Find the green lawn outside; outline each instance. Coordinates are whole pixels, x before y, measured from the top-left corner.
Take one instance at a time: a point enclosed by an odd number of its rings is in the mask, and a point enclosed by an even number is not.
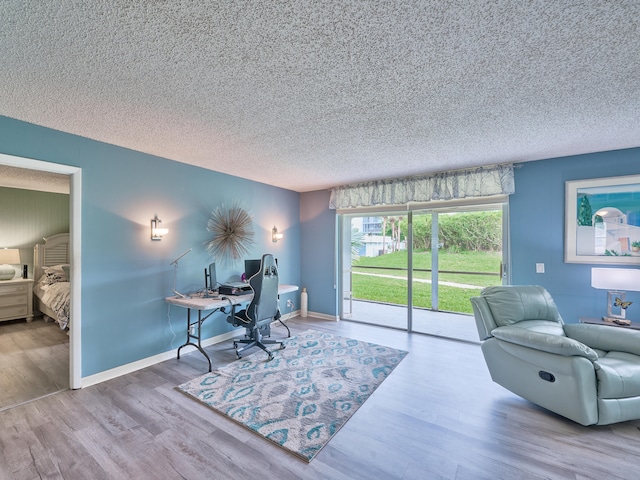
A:
[[[353,263],[352,287],[354,299],[367,300],[402,305],[407,305],[407,289],[406,285],[407,271],[407,251],[402,251],[375,257],[362,257]],[[502,284],[499,276],[460,274],[448,274],[440,273],[439,278],[439,310],[464,313],[473,313],[469,298],[478,295],[483,287]],[[473,252],[451,253],[440,251],[438,256],[439,270],[498,273],[500,268],[501,252]],[[417,307],[431,308],[431,284],[415,281],[419,279],[431,279],[431,272],[414,271],[413,305]],[[414,269],[431,269],[431,251],[413,253]],[[467,286],[461,287],[444,285],[443,282],[448,282]],[[357,268],[362,266],[383,267],[379,270],[375,269]],[[379,277],[379,275],[402,277],[399,279]],[[390,269],[401,267],[404,271]]]

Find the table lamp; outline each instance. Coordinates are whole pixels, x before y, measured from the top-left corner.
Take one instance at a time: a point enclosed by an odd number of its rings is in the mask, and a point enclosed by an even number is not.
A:
[[[16,272],[15,268],[12,265],[20,264],[20,257],[18,249],[11,249],[5,248],[0,250],[0,281],[12,280],[15,276]]]
[[[626,302],[626,291],[640,291],[640,269],[603,268],[591,268],[591,284],[593,288],[608,290],[607,299],[607,313],[603,320],[618,323],[631,323],[625,319],[627,309],[633,302]]]

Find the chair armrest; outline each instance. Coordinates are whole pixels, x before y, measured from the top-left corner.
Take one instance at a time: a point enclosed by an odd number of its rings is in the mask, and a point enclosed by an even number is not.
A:
[[[640,355],[640,331],[619,327],[591,324],[567,324],[563,326],[566,335],[593,348],[609,352],[614,351],[622,352]]]
[[[472,306],[477,329],[480,340],[485,340],[491,337],[491,331],[497,327],[488,304],[484,297],[473,297],[470,299]]]
[[[565,356],[581,356],[595,362],[598,358],[597,353],[588,346],[572,338],[533,331],[522,328],[507,326],[497,328],[492,331],[492,335],[496,338],[503,341],[554,354]]]

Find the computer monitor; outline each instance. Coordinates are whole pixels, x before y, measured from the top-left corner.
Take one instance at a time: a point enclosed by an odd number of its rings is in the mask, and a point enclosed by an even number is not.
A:
[[[261,259],[245,259],[245,278],[248,282],[250,278],[260,271]],[[277,257],[275,261],[277,268],[278,262]]]
[[[244,264],[245,262],[245,278],[248,282],[250,278],[260,271],[261,259],[245,259]]]
[[[208,269],[209,270],[205,269],[205,285],[208,289],[213,290],[217,290],[217,279],[215,263],[211,263]]]
[[[217,292],[218,290],[217,278],[216,274],[215,263],[210,263],[208,270],[206,267],[204,270],[205,283],[204,296],[209,297],[209,292]]]

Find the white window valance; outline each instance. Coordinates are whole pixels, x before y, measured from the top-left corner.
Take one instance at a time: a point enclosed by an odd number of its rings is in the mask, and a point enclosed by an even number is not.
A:
[[[413,202],[426,202],[511,194],[515,192],[514,174],[512,164],[497,165],[478,167],[471,169],[445,172],[419,176],[374,181],[358,184],[335,187],[331,190],[330,203],[330,209],[339,209],[389,205],[403,205]]]

